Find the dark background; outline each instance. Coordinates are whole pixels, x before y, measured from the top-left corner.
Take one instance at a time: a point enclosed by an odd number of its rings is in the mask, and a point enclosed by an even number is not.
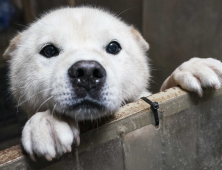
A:
[[[88,5],[104,7],[120,15],[127,22],[136,26],[141,32],[150,45],[150,49],[148,55],[151,60],[152,74],[152,78],[150,90],[154,93],[159,91],[162,83],[172,72],[178,66],[183,62],[195,56],[203,58],[210,57],[216,58],[222,60],[221,54],[222,50],[222,1],[216,0],[172,0],[168,1],[164,0],[52,0],[48,1],[44,0],[0,0],[0,56],[7,47],[11,38],[19,31],[23,30],[31,22],[32,22],[43,13],[48,10],[63,6],[71,6]],[[16,144],[20,142],[20,134],[23,126],[27,119],[25,114],[16,108],[16,103],[12,99],[8,91],[7,78],[7,63],[0,58],[0,150]]]

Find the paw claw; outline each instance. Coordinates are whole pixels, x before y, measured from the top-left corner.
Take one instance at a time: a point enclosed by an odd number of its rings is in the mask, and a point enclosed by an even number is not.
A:
[[[77,136],[75,138],[75,145],[78,146],[80,145],[80,138],[81,137]]]
[[[71,146],[67,146],[66,149],[67,152],[71,152],[72,150]]]
[[[203,97],[203,92],[201,91],[197,91],[198,96],[201,98]]]
[[[217,90],[221,87],[215,84],[213,87],[216,91]]]
[[[45,156],[45,157],[47,161],[52,161],[51,155],[50,157],[47,153]]]
[[[32,161],[36,162],[36,159],[34,155],[30,155],[30,157],[32,160]]]

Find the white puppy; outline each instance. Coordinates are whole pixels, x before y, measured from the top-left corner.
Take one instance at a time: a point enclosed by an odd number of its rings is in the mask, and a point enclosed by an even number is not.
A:
[[[25,126],[22,135],[22,143],[24,148],[31,157],[35,160],[35,155],[39,156],[43,156],[48,160],[67,152],[71,151],[71,145],[75,142],[78,146],[79,142],[79,132],[77,122],[81,120],[94,119],[111,114],[117,110],[123,103],[134,101],[141,97],[150,95],[148,88],[150,76],[150,70],[146,53],[149,48],[148,44],[137,30],[132,26],[128,25],[113,15],[103,10],[87,7],[81,7],[77,8],[66,8],[53,11],[43,17],[13,39],[3,56],[10,61],[10,78],[11,90],[15,98],[31,117]],[[222,63],[213,59],[198,59],[196,58],[189,61],[178,68],[165,82],[162,88],[162,90],[179,84],[184,88],[202,95],[202,87],[210,86],[216,88],[221,87]],[[59,119],[57,115],[65,115],[74,119],[67,120]]]

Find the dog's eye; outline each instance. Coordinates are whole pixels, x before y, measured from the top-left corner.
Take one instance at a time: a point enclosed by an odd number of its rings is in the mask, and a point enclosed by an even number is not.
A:
[[[106,51],[111,54],[114,54],[115,55],[119,53],[121,49],[121,47],[119,43],[115,41],[111,41],[113,42],[110,42],[106,48]]]
[[[48,58],[50,58],[58,55],[59,53],[59,49],[57,48],[53,45],[48,45],[44,47],[40,52],[40,54]]]

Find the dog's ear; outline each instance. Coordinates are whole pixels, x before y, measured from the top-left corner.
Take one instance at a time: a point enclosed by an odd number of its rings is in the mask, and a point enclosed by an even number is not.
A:
[[[148,51],[149,47],[149,45],[139,32],[140,31],[138,31],[133,27],[132,26],[131,31],[136,40],[142,48],[144,51]]]
[[[9,45],[5,51],[3,55],[3,59],[6,60],[10,60],[13,56],[14,54],[15,56],[15,52],[18,47],[17,46],[21,38],[21,33],[17,33],[19,34],[17,35],[11,40]]]

